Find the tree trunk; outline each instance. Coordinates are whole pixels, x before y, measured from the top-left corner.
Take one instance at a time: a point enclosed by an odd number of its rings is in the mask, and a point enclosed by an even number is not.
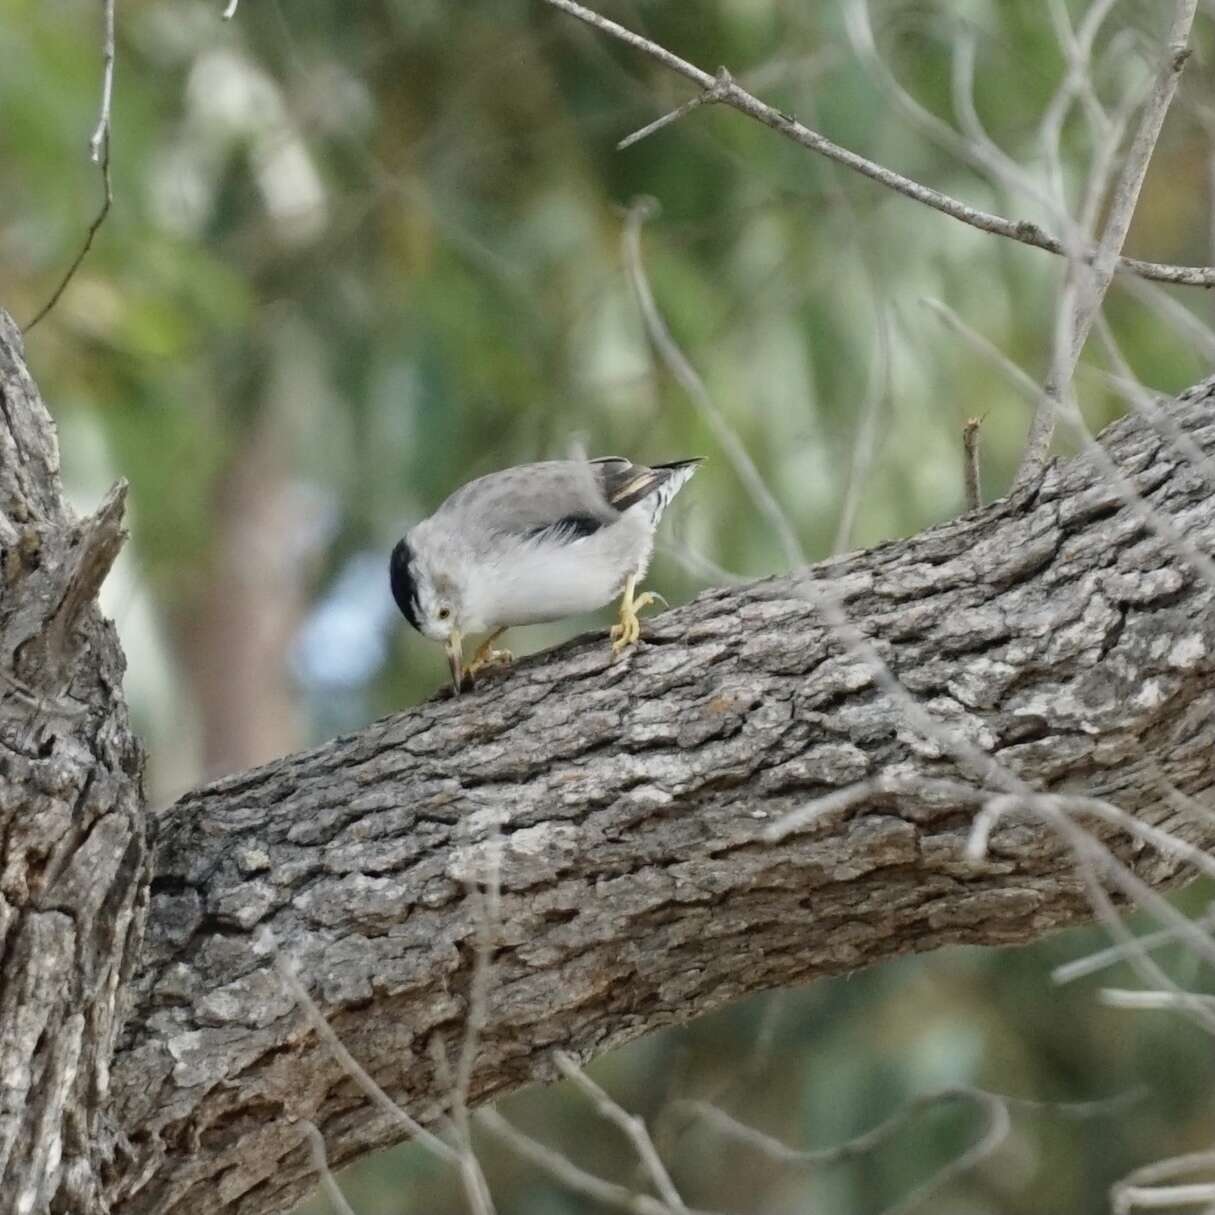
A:
[[[202,777],[209,779],[281,756],[302,742],[286,656],[304,610],[303,560],[298,535],[300,505],[292,491],[282,447],[281,419],[263,402],[242,443],[233,451],[222,476],[214,504],[215,535],[211,551],[202,558],[196,593],[172,615],[175,648],[189,676],[200,719]]]
[[[445,696],[355,734],[194,791],[158,820],[147,936],[129,985],[131,1013],[113,1061],[110,1108],[123,1148],[105,1174],[105,1200],[123,1214],[283,1211],[314,1183],[301,1120],[320,1126],[335,1166],[402,1137],[399,1123],[367,1103],[282,984],[275,955],[289,959],[344,1045],[416,1119],[432,1122],[450,1100],[435,1054],[460,1049],[485,899],[474,894],[500,860],[493,971],[470,1098],[480,1103],[553,1074],[554,1047],[585,1057],[752,993],[951,943],[1023,943],[1090,916],[1083,884],[1052,826],[1025,810],[1002,821],[982,862],[964,849],[976,808],[997,792],[1052,791],[1098,798],[1204,848],[1215,844],[1215,823],[1185,801],[1211,786],[1215,752],[1212,590],[1084,458],[1051,467],[1030,492],[909,539],[738,589],[717,590],[647,623],[643,646],[614,665],[601,635],[528,660],[457,701]],[[1149,425],[1131,417],[1102,436],[1108,455],[1162,519],[1208,553],[1215,538],[1215,501],[1208,486]],[[1184,876],[1181,862],[1096,819],[1087,825],[1145,881],[1160,889]],[[1215,448],[1214,382],[1167,406],[1169,417],[1207,451]],[[772,843],[766,829],[811,799],[846,787],[857,791],[836,813]],[[885,661],[930,727],[875,674],[871,654]],[[77,675],[76,695],[115,714],[110,691]],[[842,605],[861,643],[834,626],[825,591]],[[23,807],[10,763],[2,789],[16,819]],[[112,942],[111,974],[129,965],[129,936]],[[66,1106],[105,1104],[78,1084]],[[46,831],[26,810],[26,830],[40,840]],[[86,1025],[86,1050],[105,1055]],[[135,889],[139,863],[121,870]],[[78,1154],[82,1175],[101,1166]]]
[[[115,1129],[110,1118],[110,1064],[147,911],[147,853],[141,783],[143,755],[128,726],[121,688],[124,662],[115,632],[94,606],[95,595],[121,546],[124,484],[114,488],[93,518],[77,521],[62,499],[54,428],[23,363],[19,331],[8,316],[0,311],[0,836],[5,841],[0,879],[0,1210],[18,1212],[103,1212],[103,1173],[115,1149]]]

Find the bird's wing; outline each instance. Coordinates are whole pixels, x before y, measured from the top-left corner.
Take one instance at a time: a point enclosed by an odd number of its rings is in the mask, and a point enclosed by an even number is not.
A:
[[[616,456],[587,461],[548,461],[513,467],[475,480],[455,493],[440,510],[466,532],[570,543],[586,537],[615,522],[622,512],[662,487],[671,478],[699,461],[686,461],[649,468]]]

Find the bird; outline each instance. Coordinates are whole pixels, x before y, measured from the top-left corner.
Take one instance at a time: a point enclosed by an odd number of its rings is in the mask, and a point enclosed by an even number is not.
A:
[[[393,546],[389,566],[391,592],[403,616],[418,632],[445,647],[455,694],[485,668],[514,661],[509,651],[494,649],[493,643],[510,627],[549,622],[600,608],[620,595],[619,617],[610,634],[614,659],[640,639],[639,611],[662,598],[652,591],[636,594],[651,559],[656,529],[667,506],[703,462],[699,457],[645,466],[611,455],[595,459],[550,460],[513,466],[474,479],[453,492],[431,515],[415,525]],[[463,659],[464,639],[482,633],[488,634],[466,668]]]

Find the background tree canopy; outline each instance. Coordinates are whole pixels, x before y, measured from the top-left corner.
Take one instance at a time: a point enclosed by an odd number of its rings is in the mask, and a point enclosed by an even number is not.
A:
[[[982,414],[982,467],[989,497],[1009,486],[1029,419],[1025,401],[923,301],[942,301],[1040,382],[1048,362],[1062,261],[965,227],[808,154],[734,112],[709,105],[621,153],[616,141],[692,95],[687,83],[532,0],[246,1],[227,23],[219,0],[128,0],[119,6],[111,213],[62,300],[26,339],[31,364],[60,424],[65,474],[82,510],[119,474],[131,479],[132,541],[103,597],[129,655],[128,699],[150,751],[151,802],[161,805],[202,779],[267,759],[423,699],[445,678],[441,653],[405,629],[388,595],[386,556],[397,535],[467,478],[508,464],[583,449],[653,460],[705,454],[710,461],[673,507],[651,583],[675,603],[722,578],[782,571],[787,557],[708,422],[650,348],[621,252],[626,209],[641,194],[661,204],[642,234],[646,267],[666,321],[813,557],[913,533],[962,510],[961,424]],[[914,1094],[963,1083],[1047,1102],[1090,1102],[1147,1086],[1141,1100],[1107,1109],[1019,1111],[1009,1143],[930,1201],[941,1211],[1104,1211],[1108,1186],[1136,1164],[1209,1145],[1215,1130],[1210,1043],[1196,1027],[1097,1006],[1094,981],[1055,988],[1051,966],[1097,946],[1095,931],[1012,952],[949,951],[754,1001],[615,1053],[596,1072],[625,1105],[649,1118],[688,1204],[724,1210],[874,1213],[896,1202],[977,1137],[979,1118],[965,1101],[925,1113],[874,1155],[825,1169],[781,1168],[670,1112],[673,1097],[705,1097],[796,1146],[830,1145],[875,1124]],[[916,131],[851,48],[842,5],[776,0],[619,0],[601,9],[711,71],[723,63],[750,88],[846,146],[978,206],[1055,226],[1034,200],[1010,194]],[[44,303],[79,246],[101,191],[85,146],[97,112],[100,6],[7,0],[0,30],[0,234],[5,306],[24,322]],[[1045,181],[1039,121],[1066,68],[1051,11],[1087,9],[1037,0],[874,0],[877,46],[900,81],[931,113],[955,121],[960,47],[974,42],[976,111],[996,143]],[[1127,251],[1153,260],[1211,264],[1215,23],[1206,12],[1144,191]],[[1169,308],[1211,319],[1209,295],[1159,287],[1148,296],[1116,283],[1104,311],[1124,356],[1143,383],[1173,393],[1209,372],[1210,352]],[[563,1087],[514,1097],[506,1107],[520,1124],[597,1172],[631,1180],[631,1151],[578,1094]],[[452,1177],[411,1147],[362,1164],[342,1179],[359,1215],[464,1209]],[[1162,6],[1126,1],[1103,27],[1092,58],[1096,91],[1111,100],[1149,77]],[[499,1210],[558,1213],[591,1207],[488,1143],[483,1156]],[[1083,407],[1095,429],[1124,409],[1095,344],[1077,378]],[[1074,202],[1091,142],[1078,107],[1063,128],[1063,163]],[[511,638],[523,653],[605,622],[580,619]],[[840,528],[849,486],[863,475],[850,528]],[[1180,901],[1197,911],[1207,894],[1195,886]]]

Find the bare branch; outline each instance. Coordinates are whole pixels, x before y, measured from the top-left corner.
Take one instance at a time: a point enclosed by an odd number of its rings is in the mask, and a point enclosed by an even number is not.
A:
[[[653,134],[676,122],[702,105],[714,103],[721,100],[726,86],[733,82],[727,68],[721,67],[714,85],[682,105],[620,140],[616,146],[616,151],[623,151]]]
[[[480,916],[465,1018],[465,1028],[453,1087],[452,1116],[459,1142],[461,1178],[473,1215],[493,1215],[494,1207],[487,1181],[473,1147],[469,1118],[468,1099],[481,1036],[487,1020],[489,990],[493,975],[492,954],[501,925],[500,902],[501,855],[502,845],[496,821],[492,826],[492,837],[481,850],[485,863],[476,880],[468,880],[469,896],[479,904]]]
[[[1115,465],[1088,429],[1070,394],[1062,410],[1063,417],[1085,453],[1106,475],[1119,498],[1141,518],[1148,527],[1188,560],[1210,585],[1215,586],[1215,561],[1171,521],[1159,515]],[[935,313],[1005,374],[1011,384],[1033,401],[1040,403],[1050,388],[1043,389],[985,338],[974,331],[941,302],[924,300]],[[1143,413],[1154,424],[1158,424],[1160,411],[1143,409]],[[1200,466],[1206,467],[1209,460],[1196,450]]]
[[[1146,281],[1129,276],[1123,276],[1119,281],[1119,287],[1150,308],[1165,324],[1174,328],[1188,341],[1193,342],[1204,359],[1215,364],[1215,332],[1208,323],[1165,291]]]
[[[570,1190],[602,1203],[638,1215],[705,1215],[682,1205],[676,1209],[651,1196],[635,1192],[622,1185],[602,1179],[582,1169],[560,1153],[540,1143],[515,1127],[494,1109],[483,1109],[477,1113],[477,1121],[518,1154],[546,1172]]]
[[[1215,1183],[1201,1183],[1182,1186],[1162,1186],[1158,1184],[1184,1174],[1215,1169],[1215,1151],[1202,1151],[1171,1158],[1136,1169],[1112,1188],[1111,1198],[1115,1215],[1127,1215],[1136,1208],[1156,1208],[1215,1203]]]
[[[654,212],[656,205],[652,200],[638,200],[628,210],[623,237],[625,259],[649,338],[672,374],[710,427],[756,506],[769,522],[781,542],[788,566],[799,567],[805,565],[805,557],[793,525],[769,489],[742,442],[713,402],[703,381],[673,338],[656,304],[641,255],[641,226]]]
[[[1069,274],[1059,312],[1065,316],[1066,331],[1057,336],[1054,365],[1046,388],[1038,404],[1015,481],[1019,487],[1035,479],[1047,462],[1060,405],[1067,405],[1066,399],[1075,369],[1089,333],[1118,265],[1149,164],[1189,54],[1188,43],[1198,0],[1179,0],[1167,38],[1165,57],[1114,190],[1104,228],[1094,255],[1069,254]],[[1111,143],[1121,134],[1115,127],[1106,140]],[[1089,192],[1095,199],[1103,192],[1097,186]],[[1095,167],[1094,175],[1113,161],[1108,161]]]
[[[1175,449],[1182,453],[1215,490],[1215,463],[1174,420],[1156,401],[1151,393],[1136,379],[1103,315],[1099,315],[1095,326],[1097,334],[1117,374],[1112,374],[1093,368],[1091,372],[1129,403],[1132,408],[1166,436]]]
[[[90,154],[93,162],[100,164],[104,155],[108,155],[108,145],[111,135],[111,119],[115,50],[115,0],[103,0],[103,74],[102,95],[98,120],[90,141]]]
[[[899,193],[978,229],[1059,255],[1066,254],[1065,244],[1030,221],[1014,221],[973,207],[852,152],[800,123],[796,118],[764,103],[734,81],[722,89],[720,100],[814,152],[819,153]],[[657,44],[571,0],[543,0],[547,4],[644,53],[708,91],[715,85],[715,77]],[[1215,286],[1215,267],[1165,265],[1122,256],[1117,262],[1123,269],[1154,280],[1192,286]]]
[[[656,1149],[642,1118],[630,1114],[610,1098],[606,1092],[592,1080],[568,1053],[560,1051],[554,1056],[561,1073],[592,1100],[599,1115],[616,1125],[629,1140],[660,1198],[673,1211],[683,1213],[687,1209]]]
[[[81,247],[49,299],[24,326],[24,331],[29,332],[53,309],[74,277],[90,250],[97,233],[109,214],[113,200],[110,157],[112,130],[111,119],[113,79],[115,48],[114,0],[103,0],[104,12],[103,54],[104,60],[102,97],[98,122],[90,140],[90,155],[92,160],[100,166],[103,189],[103,198],[99,209],[87,230]]]
[[[982,504],[979,441],[979,432],[983,419],[979,417],[971,417],[964,423],[962,434],[964,458],[964,477],[967,511],[979,509]]]
[[[308,1120],[301,1120],[299,1124],[303,1130],[308,1141],[313,1167],[319,1177],[321,1186],[338,1215],[355,1215],[330,1170],[323,1137],[314,1123]]]
[[[1174,931],[1211,965],[1215,965],[1215,947],[1206,933],[1121,863],[1094,834],[1080,827],[1068,812],[1067,797],[1060,795],[1036,795],[1022,800],[1021,806],[1051,826],[1067,844],[1075,858],[1077,870],[1085,884],[1090,904],[1099,920],[1121,946],[1127,961],[1146,982],[1182,996],[1186,995],[1148,955],[1143,940],[1132,935],[1105,891],[1103,879],[1121,890],[1131,902],[1141,906]],[[973,823],[968,849],[973,857],[978,848],[986,849],[985,835],[993,823],[988,818],[996,809],[990,802]],[[1182,1001],[1176,1007],[1210,1032],[1215,1034],[1215,1014],[1204,1005]],[[1103,802],[1110,821],[1120,821],[1124,812]],[[1190,847],[1169,834],[1166,841],[1170,852],[1178,846]]]
[[[964,339],[974,351],[993,365],[1008,379],[1010,383],[1032,403],[1036,402],[1043,390],[1027,373],[1014,363],[988,339],[963,321],[954,310],[941,301],[923,296],[920,302],[926,306],[954,332]]]
[[[260,934],[260,948],[273,952],[275,969],[283,985],[292,995],[318,1035],[344,1069],[373,1104],[392,1119],[400,1123],[407,1133],[449,1164],[460,1166],[460,1154],[448,1144],[421,1125],[384,1091],[348,1051],[300,981],[291,961],[279,952],[272,934],[267,930]]]
[[[745,992],[947,941],[1018,942],[1084,916],[1071,858],[1036,821],[1009,823],[993,838],[994,862],[968,880],[958,824],[995,792],[1116,789],[1126,811],[1208,850],[1214,822],[1179,817],[1128,742],[1147,736],[1185,795],[1209,787],[1212,749],[1204,744],[1211,661],[1204,631],[1213,591],[1168,548],[1151,548],[1159,569],[1121,568],[1137,526],[1092,461],[1061,461],[1034,501],[999,505],[877,552],[835,559],[794,576],[716,592],[660,618],[635,668],[610,671],[600,637],[534,659],[479,696],[475,719],[511,722],[510,737],[469,730],[473,706],[436,701],[324,748],[198,790],[159,818],[153,932],[176,932],[172,975],[156,960],[138,982],[129,1038],[113,1072],[126,1124],[153,1143],[167,1126],[211,1123],[291,1065],[282,1117],[316,1120],[336,1160],[401,1136],[399,1120],[350,1118],[351,1097],[328,1048],[258,994],[269,983],[244,952],[211,947],[220,926],[255,921],[271,926],[318,977],[324,1014],[359,1018],[359,1057],[384,1090],[429,1119],[452,1088],[410,1050],[462,1024],[480,913],[460,892],[469,859],[468,823],[482,834],[505,794],[513,816],[502,867],[502,949],[469,1099],[486,1101],[555,1071],[552,1049],[519,1058],[519,1035],[581,1052],[604,1049]],[[1108,430],[1101,445],[1158,512],[1206,544],[1213,499],[1200,477],[1180,475],[1159,433],[1132,414]],[[1180,853],[1141,849],[1120,821],[1070,824],[1101,919],[1121,924],[1102,883],[1176,927],[1093,843],[1103,840],[1156,887],[1183,876]],[[240,1144],[203,1142],[184,1175],[175,1160],[141,1155],[126,1175],[145,1177],[148,1208],[215,1177],[243,1178]],[[861,780],[878,780],[872,801],[855,803],[840,831],[759,848],[764,829],[792,805]],[[652,876],[674,864],[712,882],[709,900],[677,905],[677,936],[651,914],[673,897]],[[838,738],[789,742],[784,701],[792,691],[838,726]],[[1209,384],[1168,406],[1205,450],[1213,443]],[[203,891],[226,919],[199,918],[183,948],[174,917],[183,892]],[[1108,645],[1109,702],[1084,701],[1094,651]],[[910,671],[958,694],[952,703],[918,689],[887,693],[886,681]],[[908,902],[866,901],[893,866],[910,878]],[[744,936],[758,964],[741,968],[719,948],[721,934]],[[1013,750],[1028,711],[1041,714],[1046,742]],[[622,940],[653,962],[642,975],[617,971]],[[271,1185],[284,1206],[304,1182],[286,1167]],[[983,654],[957,653],[958,638],[992,637]],[[1018,682],[1011,704],[991,678],[996,667]],[[145,1095],[150,1058],[166,1080],[154,1099]],[[604,670],[625,712],[604,713]],[[560,807],[601,805],[589,826]],[[605,1012],[596,995],[614,985],[620,1011]],[[854,617],[850,633],[833,627],[842,603]],[[856,934],[843,949],[835,926],[845,919]],[[610,1199],[636,1211],[639,1200],[615,1188]],[[770,890],[756,919],[752,891]],[[268,876],[248,877],[246,853]],[[669,982],[693,972],[695,990]],[[906,707],[913,695],[928,726]]]
[[[1092,954],[1058,966],[1051,973],[1052,980],[1060,986],[1091,975],[1126,960],[1129,952],[1144,952],[1177,942],[1184,935],[1172,928],[1167,928],[1135,938],[1132,951],[1122,945],[1108,946]],[[1193,922],[1195,927],[1210,930],[1215,928],[1215,904],[1213,904],[1201,918]]]
[[[771,1158],[786,1164],[816,1167],[851,1160],[874,1151],[924,1110],[947,1103],[968,1101],[977,1105],[983,1120],[983,1132],[975,1143],[887,1211],[885,1215],[903,1215],[919,1207],[950,1181],[968,1171],[994,1152],[1006,1139],[1011,1126],[1006,1099],[978,1088],[960,1087],[936,1091],[911,1100],[899,1111],[872,1129],[834,1148],[806,1151],[792,1150],[778,1140],[740,1122],[713,1105],[691,1101],[678,1103],[679,1107],[689,1110],[724,1134],[755,1148]]]
[[[1100,992],[1101,1002],[1110,1008],[1156,1011],[1196,1011],[1215,1012],[1215,996],[1169,991],[1149,991],[1106,988]]]

